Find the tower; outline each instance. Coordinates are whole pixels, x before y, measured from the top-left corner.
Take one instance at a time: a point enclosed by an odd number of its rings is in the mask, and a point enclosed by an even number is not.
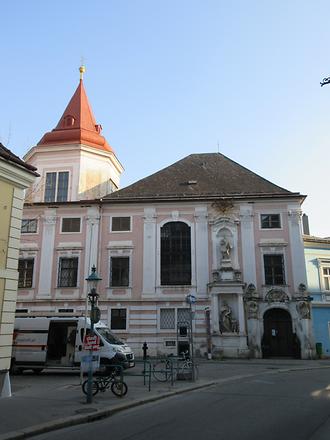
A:
[[[60,202],[86,200],[101,198],[119,188],[119,181],[123,168],[116,156],[114,151],[107,141],[101,134],[102,126],[97,124],[87,97],[83,81],[83,75],[86,67],[80,66],[80,80],[78,86],[57,125],[52,131],[46,133],[37,144],[29,150],[24,159],[30,164],[37,167],[40,177],[34,185],[27,196],[27,202]]]

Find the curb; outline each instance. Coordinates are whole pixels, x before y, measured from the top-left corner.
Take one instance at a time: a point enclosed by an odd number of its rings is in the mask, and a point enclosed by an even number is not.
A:
[[[11,431],[7,433],[0,435],[0,440],[19,440],[64,428],[81,424],[93,422],[110,416],[127,409],[133,408],[137,406],[161,400],[166,398],[196,390],[210,387],[216,385],[238,380],[264,375],[270,375],[278,373],[284,373],[298,371],[302,371],[318,369],[330,369],[330,366],[309,366],[285,368],[275,368],[270,371],[266,371],[241,375],[232,376],[222,379],[217,379],[202,383],[190,386],[177,390],[170,391],[160,395],[148,397],[116,405],[115,407],[110,407],[98,410],[91,414],[77,415],[61,418],[15,431]]]

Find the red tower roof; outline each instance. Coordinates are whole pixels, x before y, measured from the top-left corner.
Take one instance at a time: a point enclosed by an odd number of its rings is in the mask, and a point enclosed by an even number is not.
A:
[[[101,125],[97,124],[87,97],[81,76],[80,82],[76,90],[64,112],[57,125],[52,131],[45,134],[39,142],[38,145],[49,145],[70,144],[75,143],[84,144],[102,150],[114,152],[104,137],[100,134],[102,129]]]

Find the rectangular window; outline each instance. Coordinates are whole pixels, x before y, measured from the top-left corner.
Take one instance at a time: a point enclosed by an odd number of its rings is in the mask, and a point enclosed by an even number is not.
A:
[[[284,260],[283,255],[279,254],[274,255],[264,255],[264,261],[265,283],[267,285],[281,285],[285,284]]]
[[[21,233],[36,233],[37,231],[38,220],[36,219],[23,219],[22,222],[21,229]]]
[[[66,172],[54,172],[46,173],[45,194],[44,202],[63,202],[67,201],[68,197],[68,190],[69,172],[65,171]]]
[[[188,308],[178,308],[177,311],[177,321],[178,323],[182,322],[181,323],[185,322],[186,323],[190,323],[190,309]]]
[[[34,263],[34,259],[32,258],[28,258],[30,259],[19,259],[18,268],[19,274],[18,287],[21,288],[30,288],[32,287],[33,277]]]
[[[71,258],[61,257],[59,260],[58,283],[58,287],[77,287],[78,262],[78,258],[76,257]]]
[[[111,231],[114,232],[120,231],[122,232],[126,231],[130,231],[131,227],[131,217],[112,217],[112,224]]]
[[[323,275],[324,289],[326,290],[330,290],[330,267],[324,267],[323,270]]]
[[[280,214],[261,214],[261,228],[264,229],[277,229],[281,228]]]
[[[126,328],[126,309],[111,309],[111,330],[125,330]]]
[[[125,287],[129,286],[129,257],[111,257],[110,268],[110,287]]]
[[[173,308],[166,308],[164,309],[160,309],[160,329],[175,329],[175,309]]]
[[[79,218],[63,218],[62,221],[62,227],[61,232],[80,232],[80,227],[81,219]]]

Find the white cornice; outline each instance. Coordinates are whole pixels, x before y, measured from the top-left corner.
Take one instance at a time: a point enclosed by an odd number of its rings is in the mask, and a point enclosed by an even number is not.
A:
[[[34,181],[36,177],[30,172],[13,163],[9,163],[0,159],[0,177],[17,187],[24,189],[28,188]]]

